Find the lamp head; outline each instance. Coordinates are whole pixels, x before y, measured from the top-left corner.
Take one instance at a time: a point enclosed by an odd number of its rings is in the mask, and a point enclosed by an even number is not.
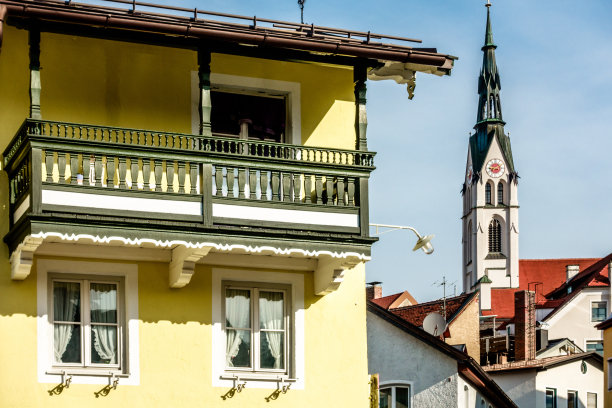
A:
[[[413,251],[415,251],[419,249],[422,249],[427,255],[431,254],[435,251],[434,250],[433,246],[430,241],[434,238],[435,234],[431,234],[424,237],[422,237],[418,235],[419,238],[413,249]]]

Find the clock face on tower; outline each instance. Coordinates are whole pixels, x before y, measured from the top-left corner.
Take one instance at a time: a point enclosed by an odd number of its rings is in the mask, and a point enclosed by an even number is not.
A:
[[[505,165],[504,164],[501,160],[497,159],[493,159],[486,163],[486,171],[489,176],[495,178],[501,177],[504,173],[505,169]]]
[[[473,176],[473,169],[471,165],[468,167],[467,174],[467,180],[468,184],[471,184]]]

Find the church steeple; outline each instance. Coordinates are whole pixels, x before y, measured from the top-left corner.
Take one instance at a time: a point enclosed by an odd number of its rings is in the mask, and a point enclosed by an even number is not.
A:
[[[478,92],[479,94],[479,106],[477,118],[477,124],[486,120],[488,122],[501,122],[503,125],[500,99],[499,95],[501,87],[498,69],[496,64],[495,53],[496,46],[493,41],[493,37],[490,19],[490,4],[487,4],[487,19],[485,37],[485,42],[482,48],[483,52],[483,62],[479,78]]]
[[[490,10],[491,4],[487,2],[487,17],[484,44],[482,48],[483,54],[483,61],[478,80],[478,89],[479,99],[476,123],[474,127],[476,133],[469,139],[472,150],[472,158],[474,162],[474,171],[482,171],[483,160],[495,135],[497,135],[510,172],[514,173],[514,166],[509,138],[504,134],[504,124],[502,114],[500,94],[501,86],[500,77],[496,61],[495,51],[497,47],[494,43],[491,25]]]
[[[464,291],[468,292],[480,290],[480,310],[491,309],[491,288],[519,288],[518,243],[518,185],[509,136],[505,132],[502,114],[500,96],[501,87],[495,52],[497,47],[494,42],[491,21],[491,4],[487,1],[487,16],[484,40],[482,65],[478,78],[478,110],[474,133],[470,135],[463,191],[463,277]]]

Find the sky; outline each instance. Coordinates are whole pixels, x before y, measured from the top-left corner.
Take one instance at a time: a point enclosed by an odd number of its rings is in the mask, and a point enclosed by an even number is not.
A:
[[[497,61],[501,77],[501,100],[506,132],[510,134],[515,165],[519,175],[519,250],[521,259],[584,257],[603,257],[612,251],[612,23],[612,2],[608,0],[492,0],[491,14]],[[443,288],[436,284],[445,276],[449,283],[446,294],[461,293],[461,188],[464,178],[468,137],[475,123],[477,102],[477,79],[482,60],[486,13],[483,0],[442,0],[434,2],[420,0],[334,1],[306,0],[304,14],[305,23],[421,39],[424,47],[436,47],[439,52],[459,57],[450,76],[440,77],[418,73],[414,100],[408,100],[405,86],[390,81],[368,82],[368,147],[377,153],[375,161],[377,168],[370,180],[370,222],[412,226],[424,234],[435,234],[433,255],[411,251],[416,239],[410,231],[397,231],[382,235],[373,248],[373,258],[366,266],[366,281],[382,281],[384,295],[409,290],[419,302],[442,298]],[[298,22],[300,17],[297,0],[238,0],[180,1],[148,0],[154,3],[172,4],[214,11]]]

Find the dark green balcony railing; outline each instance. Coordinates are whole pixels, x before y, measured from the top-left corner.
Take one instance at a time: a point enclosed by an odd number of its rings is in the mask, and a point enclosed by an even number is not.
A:
[[[34,213],[43,206],[34,201],[41,199],[38,190],[60,188],[79,192],[107,189],[117,195],[141,194],[145,192],[155,195],[164,196],[200,198],[205,205],[214,201],[261,206],[280,206],[284,208],[336,212],[341,211],[358,214],[362,226],[367,219],[367,181],[372,170],[374,153],[370,152],[321,148],[211,136],[205,136],[27,119],[4,153],[4,166],[9,175],[11,216],[28,196],[32,202],[31,209]],[[357,227],[351,233],[368,234]]]

